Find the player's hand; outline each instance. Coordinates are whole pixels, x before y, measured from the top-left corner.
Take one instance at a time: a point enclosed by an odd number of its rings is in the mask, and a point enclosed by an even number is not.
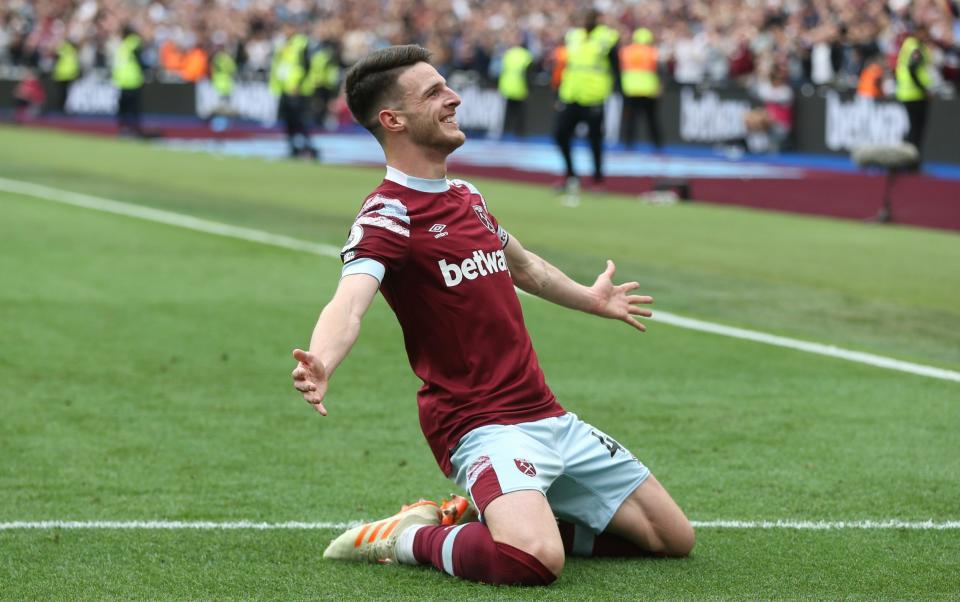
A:
[[[646,330],[645,326],[633,316],[652,317],[652,311],[640,306],[653,303],[653,297],[642,295],[632,295],[628,293],[639,288],[639,283],[631,282],[619,285],[614,285],[612,280],[616,269],[613,261],[607,259],[607,266],[604,272],[599,275],[591,289],[595,299],[594,313],[604,317],[623,321],[642,332]]]
[[[296,348],[293,352],[293,357],[299,362],[292,374],[295,388],[302,394],[304,399],[309,403],[321,414],[326,416],[327,412],[322,402],[328,387],[328,377],[325,366],[314,354]]]

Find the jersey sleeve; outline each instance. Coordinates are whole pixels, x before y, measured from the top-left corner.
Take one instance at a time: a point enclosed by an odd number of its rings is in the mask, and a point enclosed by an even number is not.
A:
[[[341,251],[341,258],[344,264],[342,276],[361,273],[371,275],[381,282],[387,272],[401,269],[406,262],[410,239],[410,220],[405,206],[400,200],[376,194],[366,200],[351,228],[347,242]]]
[[[510,239],[510,235],[498,221],[494,215],[487,210],[486,212],[494,228],[495,233],[499,239],[501,248],[505,248]]]

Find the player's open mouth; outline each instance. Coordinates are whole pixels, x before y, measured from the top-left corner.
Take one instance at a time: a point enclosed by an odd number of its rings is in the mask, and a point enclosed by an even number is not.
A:
[[[441,119],[441,123],[448,124],[450,124],[454,126],[457,126],[456,118],[455,114],[451,114]]]

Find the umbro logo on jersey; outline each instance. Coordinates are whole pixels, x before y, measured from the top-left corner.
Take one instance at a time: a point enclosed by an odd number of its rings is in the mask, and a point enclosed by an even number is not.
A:
[[[430,232],[435,234],[434,238],[437,239],[447,236],[450,233],[445,231],[446,225],[444,224],[434,224],[427,230]]]
[[[494,273],[507,271],[506,259],[503,250],[487,252],[476,250],[471,258],[464,259],[457,264],[456,260],[451,264],[444,260],[440,260],[438,264],[447,288],[459,285],[464,279],[473,280],[481,276],[487,276]]]

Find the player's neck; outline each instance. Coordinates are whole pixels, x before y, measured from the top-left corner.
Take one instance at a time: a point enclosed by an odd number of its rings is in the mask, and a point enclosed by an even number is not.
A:
[[[400,171],[409,176],[426,179],[442,179],[446,177],[447,170],[446,161],[447,155],[436,152],[426,151],[420,148],[414,149],[405,148],[389,151],[385,150],[386,164]]]

